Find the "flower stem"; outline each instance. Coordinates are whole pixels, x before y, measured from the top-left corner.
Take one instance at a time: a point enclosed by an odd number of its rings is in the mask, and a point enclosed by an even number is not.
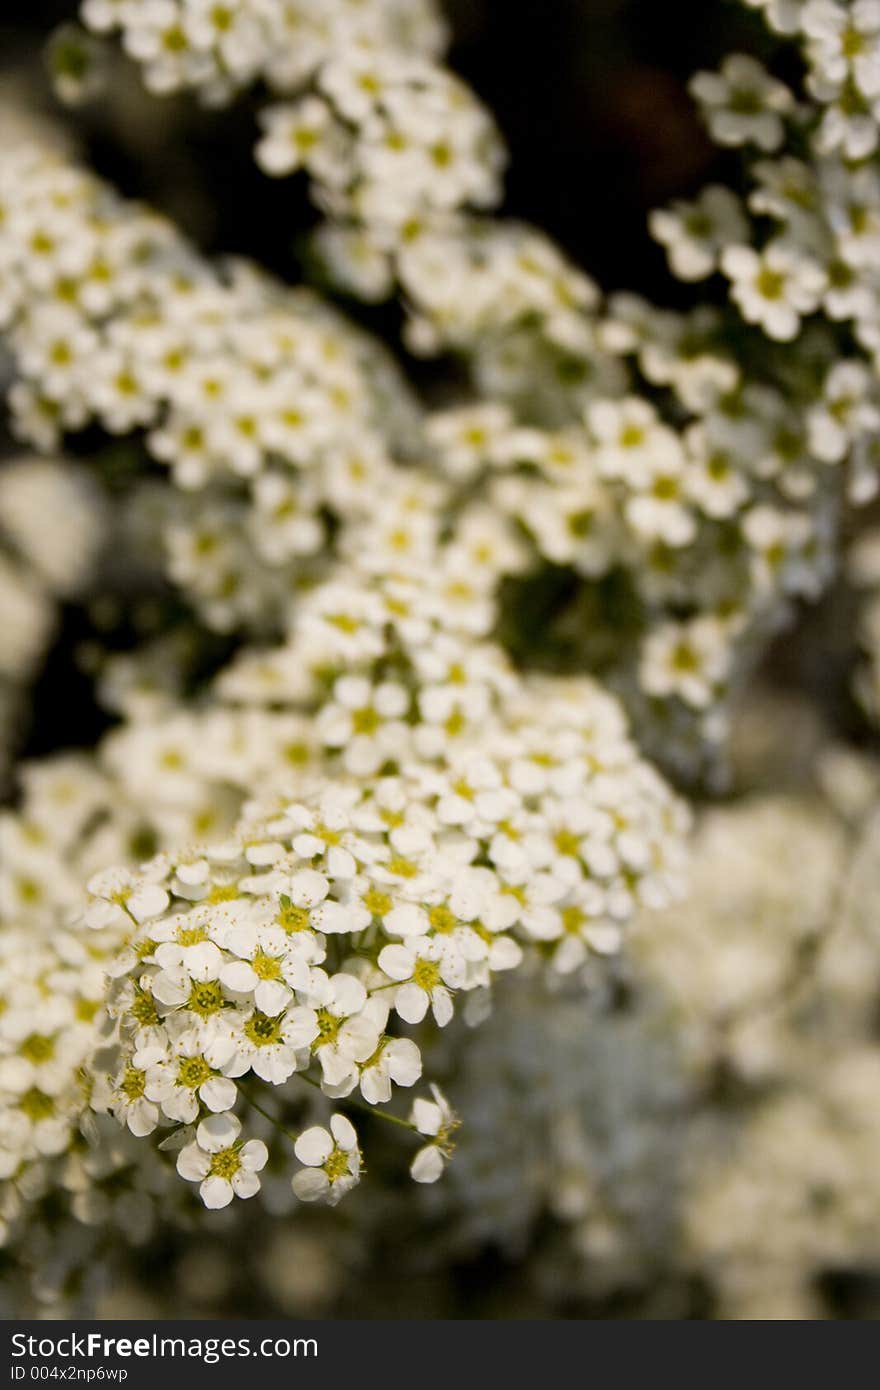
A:
[[[298,1136],[294,1134],[274,1116],[257,1100],[252,1091],[249,1083],[238,1077],[237,1083],[241,1088],[249,1104],[265,1118],[276,1128],[295,1144]]]
[[[339,1098],[337,1103],[343,1106],[352,1107],[364,1113],[406,1129],[414,1133],[419,1134],[417,1127],[409,1121],[379,1109],[352,1097]],[[314,1078],[303,1072],[295,1073],[299,1078],[316,1089],[321,1090],[320,1083]]]

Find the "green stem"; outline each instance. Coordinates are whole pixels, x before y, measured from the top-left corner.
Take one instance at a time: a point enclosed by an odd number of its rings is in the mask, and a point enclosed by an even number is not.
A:
[[[295,1144],[297,1137],[258,1101],[252,1091],[250,1079],[237,1078],[236,1083],[242,1090],[249,1104],[261,1114],[276,1128]],[[339,1099],[339,1105],[351,1106],[371,1116],[376,1117],[417,1134],[419,1133],[415,1125],[399,1117],[380,1110],[351,1097]],[[294,1073],[302,1080],[324,1094],[318,1081],[304,1073]]]
[[[295,1135],[263,1106],[254,1096],[249,1083],[242,1078],[236,1078],[236,1084],[242,1089],[249,1104],[262,1115],[276,1128],[295,1144],[298,1136]]]
[[[367,1114],[406,1129],[414,1133],[419,1134],[417,1127],[411,1122],[372,1106],[355,1098],[350,1097],[338,1098],[337,1103],[343,1106],[352,1107]],[[323,1090],[318,1081],[305,1073],[295,1073],[299,1078],[319,1091]]]

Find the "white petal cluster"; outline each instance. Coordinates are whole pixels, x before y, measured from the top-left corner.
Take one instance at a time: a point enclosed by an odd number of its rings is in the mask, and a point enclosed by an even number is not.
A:
[[[359,1148],[344,1112],[329,1120],[320,1097],[381,1108],[420,1079],[423,1032],[448,1025],[460,1008],[472,1023],[486,1015],[494,979],[528,961],[565,977],[618,950],[625,925],[640,906],[665,904],[680,891],[684,810],[633,746],[620,706],[588,677],[521,677],[493,639],[502,582],[530,564],[522,528],[460,480],[480,481],[486,436],[515,428],[506,406],[466,407],[423,419],[375,346],[307,296],[282,289],[245,265],[209,266],[166,224],[35,146],[18,147],[2,175],[12,212],[6,326],[18,376],[10,396],[17,427],[44,448],[88,425],[130,439],[134,471],[149,458],[169,467],[161,481],[137,482],[113,518],[135,535],[144,570],[179,587],[208,628],[250,633],[197,701],[186,700],[182,652],[163,639],[106,664],[101,693],[123,719],[100,743],[91,764],[37,770],[29,780],[55,861],[8,878],[8,913],[71,921],[78,951],[92,951],[111,976],[108,1010],[83,1037],[92,1111],[114,1118],[144,1150],[146,1171],[167,1172],[169,1155],[212,1210],[258,1192],[273,1132],[306,1167],[294,1174],[293,1194],[334,1203],[360,1178]],[[436,1099],[392,1120],[427,1140],[412,1162],[417,1182],[436,1180],[452,1148],[453,1111]],[[57,1137],[59,1159],[76,1149],[85,1095],[77,1085]],[[18,1188],[40,1153],[35,1141],[10,1163],[9,1180]],[[57,1043],[77,1077],[84,1059],[60,1022]],[[12,523],[22,532],[22,488],[10,490]],[[89,1204],[101,1207],[103,1177],[83,1182]],[[94,896],[83,921],[76,917],[84,881]]]
[[[399,288],[406,308],[405,342],[418,354],[452,349],[467,362],[477,400],[426,421],[427,436],[450,479],[485,480],[495,507],[511,519],[479,546],[499,575],[530,571],[523,530],[541,561],[580,576],[578,598],[601,653],[615,641],[614,679],[666,760],[691,776],[717,764],[728,734],[730,702],[764,644],[791,616],[793,599],[817,596],[830,580],[842,504],[868,501],[878,487],[871,421],[880,401],[876,385],[880,314],[876,172],[868,160],[876,147],[875,0],[748,0],[776,30],[800,43],[809,72],[803,91],[795,91],[746,53],[729,55],[718,73],[699,73],[691,86],[715,140],[749,159],[750,184],[744,201],[718,185],[651,218],[677,276],[695,282],[719,273],[728,283],[733,313],[770,340],[733,359],[729,316],[700,307],[688,314],[661,313],[625,295],[603,310],[595,286],[538,230],[484,214],[497,198],[498,147],[480,103],[436,63],[441,32],[422,10],[406,25],[399,7],[373,0],[369,5],[329,7],[324,33],[333,36],[333,51],[308,46],[286,90],[258,58],[229,81],[243,87],[261,75],[294,98],[263,109],[258,161],[273,176],[305,169],[328,220],[318,239],[329,270],[349,291],[370,301]],[[664,638],[681,621],[714,633],[720,651],[707,680],[666,682],[651,673]],[[189,588],[203,583],[202,548],[217,555],[241,592],[242,555],[215,537],[238,526],[229,510],[201,538],[186,522],[174,542],[173,573]],[[181,60],[173,85],[212,89],[189,50],[200,18],[162,0]],[[278,602],[263,590],[250,604],[215,593],[200,600],[227,625]],[[868,363],[852,412],[838,393],[840,356]],[[773,354],[773,344],[796,344],[820,319],[849,338],[842,351],[833,337],[813,334],[795,361]],[[120,26],[127,46],[135,19],[126,11],[110,19],[101,5],[96,27]],[[278,543],[304,546],[314,530],[297,522]],[[275,478],[265,493],[287,497],[289,485]],[[828,411],[840,409],[839,429],[827,426]],[[300,35],[310,31],[311,9],[304,7]]]
[[[3,238],[4,284],[0,313],[18,373],[9,395],[14,427],[39,449],[51,448],[60,435],[96,424],[114,436],[143,430],[147,454],[169,468],[175,493],[159,492],[160,540],[169,577],[187,589],[211,626],[222,629],[261,621],[291,598],[296,578],[327,542],[326,514],[357,516],[390,467],[388,452],[411,422],[407,391],[377,348],[303,292],[289,291],[243,264],[219,269],[201,260],[168,223],[115,197],[102,183],[31,144],[12,150],[0,170],[0,197],[12,207]],[[38,484],[8,500],[10,519],[16,523]],[[48,537],[40,555],[60,565],[62,557]],[[72,523],[77,512],[55,497],[53,506]]]
[[[743,164],[741,194],[716,184],[650,218],[678,279],[713,283],[724,304],[668,313],[625,293],[610,300],[539,230],[489,215],[501,198],[502,146],[489,113],[439,61],[446,35],[431,0],[82,0],[86,35],[115,37],[154,95],[192,90],[209,106],[257,93],[256,163],[272,179],[303,173],[323,217],[314,244],[333,282],[368,303],[399,295],[405,348],[422,357],[455,354],[459,375],[423,406],[379,343],[307,290],[289,288],[243,260],[207,261],[166,219],[121,198],[31,130],[13,131],[0,159],[0,307],[13,430],[36,454],[0,466],[0,716],[41,663],[59,601],[83,596],[105,537],[102,578],[143,618],[133,650],[91,660],[115,724],[89,755],[56,757],[20,770],[21,806],[0,819],[0,1235],[66,1280],[118,1225],[141,1240],[162,1221],[231,1231],[240,1199],[270,1223],[304,1202],[333,1207],[367,1175],[381,1118],[409,1133],[404,1161],[429,1212],[455,1143],[459,1081],[484,1149],[461,1165],[465,1236],[515,1242],[547,1210],[573,1227],[588,1286],[624,1287],[644,1257],[711,1284],[723,1307],[752,1309],[765,1225],[784,1232],[760,1295],[801,1307],[822,1264],[860,1253],[858,1202],[877,1135],[862,1116],[875,1074],[857,977],[874,959],[862,940],[823,975],[825,919],[843,913],[829,885],[851,825],[822,825],[787,805],[711,814],[702,827],[695,907],[667,914],[657,938],[643,913],[679,899],[687,814],[640,748],[689,778],[719,779],[737,697],[796,605],[828,590],[852,514],[880,489],[880,0],[743,0],[799,50],[784,82],[746,53],[690,84],[713,139]],[[860,694],[873,716],[880,707],[876,537],[856,549],[854,575],[868,587]],[[501,1143],[512,1089],[534,1107],[513,1164]],[[805,958],[818,967],[810,1023],[787,1008]],[[89,95],[65,70],[65,30],[49,52],[66,101]],[[564,999],[592,985],[588,1030],[576,1036]],[[515,1003],[479,1044],[470,1032],[506,994]],[[874,774],[852,773],[838,799],[857,801]],[[634,918],[640,923],[631,965],[614,960]],[[56,1254],[38,1254],[58,1194]],[[669,1172],[688,1142],[686,1200]],[[606,1017],[630,988],[636,1001],[621,1025]],[[841,996],[855,1000],[858,1027],[842,1023]]]
[[[226,839],[155,859],[139,877],[120,869],[95,875],[86,922],[98,930],[130,926],[126,945],[115,966],[109,1008],[117,1023],[116,1049],[92,1099],[141,1136],[247,1106],[262,1082],[279,1089],[284,1105],[303,1103],[297,1073],[336,1100],[360,1092],[366,1103],[381,1106],[422,1074],[418,1042],[405,1031],[429,1018],[442,1029],[471,995],[485,1014],[485,997],[497,975],[519,967],[525,952],[565,975],[618,948],[623,927],[639,905],[660,905],[679,891],[683,813],[655,773],[636,756],[617,704],[587,681],[521,680],[451,601],[447,601],[442,550],[432,558],[435,590],[404,572],[334,580],[303,598],[287,648],[277,652],[275,671],[296,671],[295,701],[311,671],[311,770],[303,770],[297,800],[282,790],[246,805],[241,821]],[[199,747],[199,758],[169,758],[168,723],[160,723],[157,765],[170,764],[167,797],[186,796],[211,757],[197,719],[179,728],[178,748]],[[320,1182],[335,1201],[358,1172],[333,1157],[337,1150],[298,1140],[297,1154],[307,1165],[320,1147]],[[412,1124],[433,1142],[414,1162],[417,1181],[433,1180],[453,1119],[444,1114],[432,1130],[419,1110]],[[110,741],[123,785],[153,728],[134,724]],[[250,721],[237,723],[256,758],[273,719],[253,708]],[[197,1144],[178,1171],[219,1177]],[[316,1197],[319,1176],[296,1178],[294,1191]],[[260,780],[253,763],[240,777],[242,790]],[[202,1193],[211,1204],[229,1194],[214,1183]],[[130,794],[157,796],[150,776]],[[273,683],[272,700],[284,699],[284,687]],[[248,666],[238,662],[237,691]]]
[[[276,179],[304,170],[311,181],[314,200],[328,218],[320,236],[323,253],[366,298],[384,298],[393,287],[397,254],[428,225],[456,216],[460,208],[488,207],[499,201],[503,149],[491,118],[465,85],[437,62],[447,34],[433,0],[308,0],[293,7],[284,0],[241,0],[226,4],[205,0],[155,0],[129,5],[120,0],[82,0],[81,21],[92,34],[117,35],[125,53],[140,66],[146,87],[159,96],[188,88],[210,105],[227,104],[242,89],[262,83],[271,98],[259,110],[261,133],[255,152],[260,168]]]
[[[90,1086],[84,1067],[106,1032],[107,965],[119,948],[127,930],[108,920],[96,930],[76,925],[88,900],[83,885],[107,852],[129,854],[143,833],[144,814],[126,803],[120,789],[83,756],[64,756],[22,768],[22,802],[19,811],[0,815],[0,1104],[2,1119],[0,1146],[0,1245],[18,1248],[24,1263],[39,1262],[43,1205],[68,1212],[79,1235],[71,1237],[68,1270],[95,1255],[95,1242],[116,1225],[125,1229],[134,1245],[148,1238],[158,1222],[157,1200],[169,1187],[167,1174],[151,1153],[111,1122],[87,1117]]]

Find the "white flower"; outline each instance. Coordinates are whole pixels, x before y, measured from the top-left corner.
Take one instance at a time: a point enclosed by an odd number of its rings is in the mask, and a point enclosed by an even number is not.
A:
[[[310,978],[308,966],[281,926],[242,924],[229,931],[224,943],[226,950],[239,959],[229,961],[220,969],[219,980],[229,990],[239,994],[252,994],[255,1007],[266,1015],[278,1015],[291,1002],[294,988],[307,989]]]
[[[650,403],[638,397],[626,397],[621,400],[599,400],[590,404],[586,413],[588,427],[598,446],[596,461],[597,468],[603,476],[628,482],[637,487],[644,485],[657,473],[666,469],[677,470],[682,460],[681,446],[675,434],[660,421],[656,411]]]
[[[707,516],[719,519],[733,516],[750,497],[750,488],[747,478],[734,453],[712,447],[704,425],[694,425],[686,433],[686,443],[692,459],[685,476],[685,491]]]
[[[793,108],[793,98],[788,88],[770,76],[759,62],[747,55],[733,54],[726,58],[719,73],[700,72],[690,81],[690,90],[702,106],[713,137],[719,144],[731,146],[755,144],[765,152],[772,152],[783,142],[784,128],[781,116]]]
[[[336,1114],[331,1117],[329,1130],[320,1126],[314,1126],[304,1131],[297,1139],[294,1148],[296,1156],[307,1167],[293,1176],[292,1183],[293,1192],[303,1201],[325,1200],[332,1207],[359,1182],[361,1160],[356,1131],[350,1121],[342,1115]]]
[[[824,385],[821,402],[811,407],[807,416],[809,448],[816,457],[826,463],[840,463],[861,436],[874,435],[880,428],[880,416],[875,389],[875,378],[863,363],[856,361],[839,361],[830,369]]]
[[[419,1150],[412,1161],[410,1172],[416,1182],[428,1184],[439,1180],[453,1148],[450,1136],[459,1123],[456,1115],[438,1087],[432,1083],[431,1088],[433,1099],[419,1098],[414,1102],[410,1116],[410,1121],[420,1134],[431,1137],[433,1141]]]
[[[834,0],[808,0],[801,18],[801,27],[808,40],[807,49],[809,60],[819,80],[841,88],[850,76],[858,89],[869,98],[880,95],[880,5],[877,0],[857,0],[843,7]]]
[[[394,994],[394,1007],[402,1019],[413,1024],[421,1022],[430,1006],[436,1022],[443,1028],[452,1019],[453,1011],[450,989],[458,988],[464,982],[464,963],[454,955],[444,950],[441,943],[436,940],[418,940],[412,945],[394,944],[384,947],[378,958],[379,967],[393,980],[402,982]]]
[[[703,190],[694,203],[677,202],[668,209],[652,212],[650,219],[650,229],[655,239],[665,247],[673,273],[681,280],[694,281],[706,278],[718,268],[720,251],[727,245],[744,241],[748,234],[748,227],[739,199],[723,186],[713,185]]]
[[[809,517],[796,511],[787,512],[769,505],[756,505],[747,512],[742,523],[743,534],[753,552],[753,564],[756,582],[764,589],[778,588],[789,593],[815,593],[817,581],[817,566],[808,559],[808,549],[815,544],[815,533]]]
[[[388,1006],[378,997],[368,998],[364,985],[353,975],[341,972],[327,978],[309,997],[316,1010],[316,1032],[313,1038],[313,1050],[321,1064],[324,1079],[332,1086],[341,1086],[353,1077],[356,1085],[358,1074],[358,1064],[366,1061],[375,1051],[387,1020]]]
[[[411,1039],[390,1037],[382,1042],[377,1050],[360,1069],[360,1089],[365,1100],[372,1105],[385,1104],[392,1098],[392,1082],[397,1086],[410,1087],[420,1079],[422,1072],[422,1060],[418,1047]]]
[[[650,541],[659,541],[670,547],[680,547],[688,544],[696,533],[696,524],[686,493],[683,460],[676,459],[675,463],[665,462],[658,457],[644,477],[638,479],[637,488],[624,504],[624,514],[627,522],[638,537]]]
[[[161,883],[145,881],[144,876],[136,876],[124,870],[108,870],[93,876],[88,883],[88,890],[96,899],[86,910],[85,918],[87,925],[98,930],[111,926],[130,926],[132,919],[139,925],[161,915],[169,904],[168,893]]]
[[[798,335],[802,315],[812,314],[818,306],[827,280],[820,266],[793,247],[778,241],[772,243],[760,253],[747,246],[730,246],[723,251],[721,261],[723,271],[731,280],[731,295],[747,321],[761,326],[770,337],[779,341],[791,341]]]
[[[112,1105],[117,1118],[137,1137],[143,1137],[154,1132],[159,1121],[159,1107],[146,1096],[146,1071],[132,1062],[124,1066],[115,1080]]]
[[[310,1046],[320,1030],[315,1010],[305,1005],[294,1004],[278,1014],[270,1016],[255,1008],[242,1016],[234,1015],[228,1025],[218,1022],[216,1026],[221,1045],[225,1047],[227,1038],[231,1037],[235,1046],[234,1059],[224,1065],[229,1075],[240,1076],[251,1070],[264,1080],[280,1086],[299,1066],[298,1053]]]
[[[827,156],[838,154],[847,160],[855,162],[864,161],[876,151],[880,137],[880,130],[874,109],[878,101],[871,103],[853,87],[847,85],[841,90],[814,73],[810,83],[812,94],[820,103],[821,117],[813,142],[818,153]]]
[[[710,616],[704,616],[686,622],[662,624],[644,640],[640,659],[639,676],[642,687],[649,695],[664,698],[675,695],[696,708],[705,708],[716,696],[718,687],[728,673],[730,662],[730,637],[723,622]]]
[[[328,747],[341,750],[341,756],[347,771],[359,776],[367,776],[378,771],[384,762],[402,756],[407,736],[407,727],[403,720],[409,706],[409,696],[402,685],[387,680],[374,686],[366,678],[354,675],[341,677],[333,687],[333,699],[319,713],[316,724],[319,736]]]
[[[235,1103],[237,1091],[233,1081],[221,1075],[207,1060],[202,1051],[202,1041],[195,1030],[179,1038],[169,1054],[159,1053],[158,1060],[152,1061],[149,1053],[135,1053],[135,1061],[146,1069],[145,1094],[148,1100],[157,1102],[165,1115],[182,1123],[192,1123],[199,1114],[199,1100],[211,1111],[217,1113],[231,1110]],[[228,1051],[232,1056],[232,1046],[230,1042]]]
[[[811,0],[745,0],[745,3],[753,8],[763,10],[769,25],[779,33],[788,34],[797,33],[801,23],[803,9]]]
[[[261,1186],[258,1174],[268,1160],[268,1150],[262,1140],[251,1140],[240,1144],[241,1123],[235,1115],[229,1113],[212,1115],[200,1123],[196,1132],[196,1140],[179,1151],[176,1169],[185,1180],[200,1183],[199,1194],[208,1209],[226,1207],[235,1197],[246,1198],[254,1196]]]
[[[341,133],[327,104],[318,97],[308,96],[295,103],[264,108],[259,115],[264,133],[255,150],[256,161],[263,170],[274,177],[282,177],[304,166],[319,178],[333,177],[339,167],[338,140]]]

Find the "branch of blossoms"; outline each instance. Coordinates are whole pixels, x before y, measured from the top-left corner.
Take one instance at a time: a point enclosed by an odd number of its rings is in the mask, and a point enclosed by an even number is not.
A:
[[[444,569],[449,556],[423,537],[423,550],[388,575],[373,570],[359,576],[351,559],[343,574],[301,598],[288,644],[273,655],[243,653],[217,684],[241,700],[251,690],[311,711],[312,756],[297,801],[278,791],[265,801],[250,801],[231,838],[155,859],[141,879],[115,870],[94,877],[87,922],[103,930],[133,913],[140,923],[112,970],[109,1010],[117,1025],[112,1068],[94,1094],[134,1132],[146,1135],[171,1120],[189,1127],[207,1112],[229,1114],[237,1102],[236,1080],[252,1073],[290,1099],[289,1082],[317,1077],[323,1094],[338,1101],[358,1090],[369,1106],[383,1105],[422,1074],[419,1045],[407,1032],[431,1015],[441,1029],[451,1021],[458,1000],[474,996],[482,1016],[494,976],[520,966],[526,951],[560,973],[579,971],[591,953],[613,953],[637,904],[660,904],[677,890],[682,811],[629,743],[617,705],[587,682],[522,681],[481,634],[492,611],[461,600]],[[432,1136],[431,1153],[413,1160],[416,1180],[438,1177],[456,1119],[437,1096],[430,1111],[417,1106],[408,1125]],[[334,1144],[322,1160],[324,1176],[351,1186],[361,1170],[352,1145]],[[240,1141],[225,1129],[222,1165],[231,1166]],[[133,744],[140,734],[136,725],[113,738]]]
[[[573,571],[578,588],[560,621],[577,632],[580,657],[613,651],[605,674],[627,701],[646,745],[684,776],[721,778],[732,705],[773,636],[791,619],[795,600],[817,598],[834,574],[841,515],[876,492],[878,266],[874,207],[880,186],[872,160],[877,147],[876,12],[872,0],[745,0],[801,52],[807,76],[797,92],[746,54],[729,55],[718,74],[698,73],[691,87],[717,143],[745,153],[746,196],[716,186],[651,218],[674,273],[692,284],[720,274],[729,286],[731,310],[667,314],[624,294],[602,307],[595,286],[538,231],[482,213],[497,201],[499,163],[479,102],[436,65],[440,33],[424,8],[412,30],[402,28],[385,0],[376,0],[353,15],[345,4],[329,7],[333,52],[316,41],[291,86],[298,98],[266,112],[257,160],[273,176],[305,170],[330,220],[319,236],[333,276],[364,299],[383,297],[398,282],[408,314],[406,342],[417,353],[454,349],[470,369],[475,400],[428,418],[427,436],[440,468],[471,480],[511,524],[508,549],[515,572]],[[198,7],[164,1],[154,16],[85,5],[84,20],[98,29],[121,25],[124,43],[140,57],[148,80],[173,69],[168,86],[204,89],[202,73],[211,69]],[[159,40],[139,52],[135,29],[183,35],[170,58]],[[280,9],[259,9],[282,51]],[[241,85],[264,71],[257,48]],[[307,6],[298,22],[311,35],[313,18]]]

